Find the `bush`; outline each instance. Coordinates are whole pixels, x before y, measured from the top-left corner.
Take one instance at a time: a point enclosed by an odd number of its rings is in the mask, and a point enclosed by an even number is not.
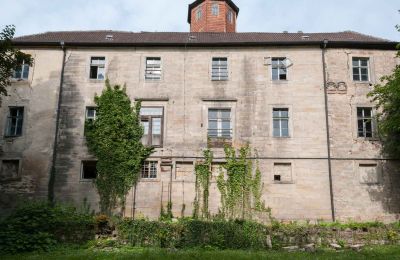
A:
[[[80,213],[74,207],[59,205],[52,207],[45,202],[32,202],[19,207],[9,216],[0,222],[1,229],[0,232],[0,252],[6,252],[10,253],[42,250],[47,251],[52,247],[60,243],[76,244],[83,243],[94,238],[94,223],[93,216],[85,213]]]

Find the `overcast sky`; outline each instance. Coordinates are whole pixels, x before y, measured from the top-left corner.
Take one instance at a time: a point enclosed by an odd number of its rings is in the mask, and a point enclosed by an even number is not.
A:
[[[0,24],[2,28],[9,23],[17,26],[17,35],[33,34],[48,31],[73,30],[100,30],[155,31],[189,31],[189,26],[187,22],[187,5],[195,0],[0,0]],[[290,32],[296,32],[301,30],[305,32],[330,32],[351,30],[392,40],[400,41],[400,33],[395,30],[395,25],[400,23],[400,0],[233,0],[240,9],[238,20],[238,32],[281,32],[286,30]]]

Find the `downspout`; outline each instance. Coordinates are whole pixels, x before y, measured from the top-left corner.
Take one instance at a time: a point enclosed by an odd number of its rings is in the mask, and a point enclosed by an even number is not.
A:
[[[54,205],[55,199],[54,189],[55,181],[55,177],[56,171],[55,167],[57,156],[58,149],[57,148],[58,139],[61,109],[63,89],[64,77],[65,64],[66,58],[66,52],[65,43],[60,41],[60,45],[63,52],[63,57],[61,73],[60,79],[59,92],[57,109],[56,122],[55,134],[53,148],[53,155],[48,186],[48,200],[51,205]]]
[[[328,44],[328,40],[324,39],[322,46],[322,55],[323,71],[324,91],[325,107],[326,127],[327,141],[328,165],[329,179],[330,197],[331,209],[332,221],[335,222],[336,220],[335,214],[334,195],[333,189],[332,170],[331,146],[330,139],[329,117],[328,100],[327,86],[326,65],[326,61],[325,57],[326,49]]]

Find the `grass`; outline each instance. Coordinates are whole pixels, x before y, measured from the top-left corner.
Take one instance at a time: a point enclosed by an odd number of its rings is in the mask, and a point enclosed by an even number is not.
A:
[[[347,259],[351,260],[364,259],[400,259],[400,246],[380,246],[376,247],[367,247],[360,252],[356,252],[348,250],[336,252],[331,250],[321,250],[315,253],[310,253],[300,252],[290,253],[278,251],[259,252],[249,251],[239,251],[225,250],[227,251],[198,249],[177,251],[160,249],[128,248],[118,248],[106,250],[64,248],[47,253],[35,253],[11,255],[0,255],[0,258],[4,260],[15,260],[19,259],[36,260],[47,260],[80,259],[89,260],[94,259],[98,260],[105,259],[152,259],[156,260],[160,259],[164,260],[187,259],[198,259],[205,260],[210,259],[225,260],[246,259],[250,260],[257,259],[269,259],[273,260],[277,259],[281,260],[312,259],[322,260],[329,259]]]

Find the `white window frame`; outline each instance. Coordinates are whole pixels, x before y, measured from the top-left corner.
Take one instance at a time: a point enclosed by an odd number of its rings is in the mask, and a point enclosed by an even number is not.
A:
[[[91,56],[90,58],[89,75],[89,79],[92,80],[101,80],[101,81],[105,80],[106,76],[106,60],[107,60],[105,56]],[[104,57],[104,64],[98,63],[100,64],[92,63],[92,60],[97,59],[103,59]],[[92,78],[92,67],[97,67],[97,73],[96,78]],[[103,74],[101,73],[99,73],[99,68],[102,68],[103,70]],[[100,75],[103,75],[103,78],[99,78]]]
[[[291,136],[290,133],[290,109],[287,107],[273,107],[272,110],[272,136],[276,138],[288,138]],[[279,136],[275,136],[274,125],[274,121],[277,121],[275,120],[279,120]],[[287,128],[288,135],[286,136],[283,135],[283,131],[282,122],[286,120],[287,121],[288,129]],[[281,113],[284,110],[286,110],[288,115],[287,117],[283,117],[282,118]],[[273,113],[277,110],[279,110],[279,117],[275,117]]]
[[[230,9],[227,13],[227,19],[229,23],[233,23],[233,18],[234,14],[233,16],[233,11],[231,10]]]
[[[352,57],[352,80],[356,82],[370,82],[371,77],[370,72],[370,58],[368,57]],[[361,74],[362,69],[367,69],[367,76],[368,76],[367,80],[363,80],[362,77],[362,72]],[[354,69],[357,69],[359,74],[359,80],[355,79]],[[364,60],[368,61],[367,62],[367,66],[362,66],[361,63]],[[356,59],[358,64],[355,66],[354,67],[354,62]]]
[[[217,3],[213,3],[211,8],[211,12],[213,16],[219,16],[219,10],[220,12],[219,8],[219,4]]]
[[[196,11],[196,21],[198,21],[202,19],[203,15],[202,5],[201,7],[200,5]]]
[[[374,115],[374,111],[373,107],[365,106],[357,106],[356,109],[357,125],[356,123],[357,129],[357,137],[360,138],[370,139],[371,138],[375,138],[375,126]],[[371,137],[367,137],[366,134],[367,136],[366,126],[367,120],[370,120],[371,124]],[[359,121],[362,120],[363,120],[363,136],[360,136],[359,125]],[[366,117],[365,114],[365,109],[369,109],[371,111],[370,115],[371,113],[370,117]],[[360,118],[358,115],[358,110],[361,109],[362,109],[362,115]]]
[[[87,106],[86,108],[85,115],[85,119],[88,120],[96,120],[97,112],[97,107],[93,106]],[[93,117],[88,115],[89,110],[94,110],[94,115]]]
[[[146,81],[160,81],[162,78],[162,58],[160,57],[146,57],[145,60],[145,74],[144,76]],[[159,60],[159,64],[153,63],[155,64],[150,64],[147,62],[152,61],[157,61],[155,60]]]
[[[151,161],[144,161],[142,167],[141,166],[140,178],[146,180],[154,180],[158,178],[159,171],[158,166],[158,161],[153,161],[149,160]],[[148,175],[144,175],[144,174],[146,167],[147,165],[147,171],[149,172],[145,173]],[[154,169],[155,171],[155,176],[154,173]]]
[[[211,80],[214,81],[228,81],[229,79],[229,61],[228,57],[212,57],[211,70]],[[226,75],[224,75],[224,72],[223,72],[225,68],[223,67],[222,62],[224,60],[226,60]],[[214,65],[214,62],[218,62],[218,63]]]
[[[284,82],[288,80],[288,66],[287,68],[284,64],[282,65],[280,64],[281,62],[286,60],[288,58],[286,57],[271,57],[271,80],[277,82],[279,81]],[[280,74],[281,70],[285,70],[286,79],[280,79]],[[273,72],[274,69],[277,69],[278,71],[278,79],[274,79]],[[276,61],[277,59],[278,63],[277,67],[274,66],[277,66],[273,64],[275,59]]]
[[[208,119],[207,117],[208,123],[207,136],[210,138],[216,138],[227,139],[231,140],[233,137],[233,133],[232,114],[232,109],[230,108],[208,108]],[[222,125],[225,120],[222,118],[221,113],[223,111],[228,111],[229,109],[230,114],[229,121],[230,123],[229,136],[227,136],[223,135],[223,130]],[[217,122],[217,129],[210,129],[210,115],[209,117],[210,110],[214,110],[217,111],[217,118],[212,120]],[[217,136],[210,136],[210,131],[214,131],[212,130],[217,131]]]
[[[25,61],[23,61],[21,65],[18,66],[21,71],[20,77],[16,77],[16,70],[13,71],[12,79],[15,80],[19,81],[28,80],[29,78],[30,67],[29,64],[25,63]],[[26,77],[24,77],[24,68],[27,68],[27,73]]]

